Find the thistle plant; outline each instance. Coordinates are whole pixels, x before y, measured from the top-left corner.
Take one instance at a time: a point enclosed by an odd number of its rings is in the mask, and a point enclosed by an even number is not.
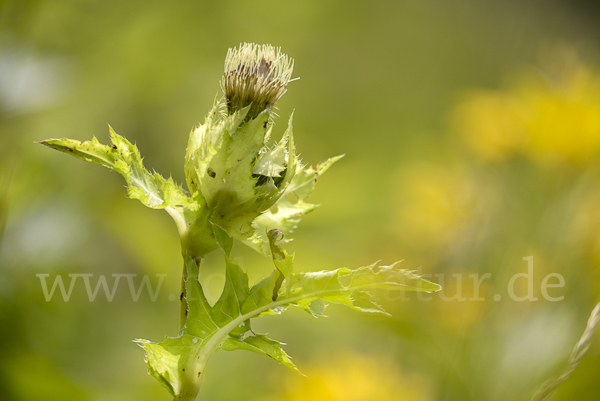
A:
[[[46,139],[42,144],[80,159],[101,165],[122,175],[127,183],[128,196],[153,209],[163,209],[173,218],[180,236],[183,266],[179,314],[180,327],[177,337],[167,337],[159,343],[142,340],[135,340],[145,350],[148,372],[160,382],[176,400],[194,400],[197,396],[203,371],[208,360],[218,350],[246,350],[265,355],[292,369],[296,369],[279,342],[251,330],[251,320],[266,315],[279,315],[289,307],[299,307],[315,317],[322,317],[327,303],[344,304],[357,311],[384,313],[369,291],[376,289],[434,292],[441,288],[408,270],[399,269],[398,263],[387,266],[370,265],[353,269],[343,268],[306,273],[293,272],[294,256],[287,253],[283,246],[303,216],[317,207],[306,200],[313,190],[317,178],[327,171],[341,156],[331,158],[311,168],[301,162],[296,152],[290,116],[287,128],[279,140],[272,139],[276,102],[286,91],[292,75],[293,60],[270,45],[243,44],[227,53],[221,86],[225,95],[215,102],[204,122],[190,133],[184,164],[187,190],[156,173],[151,173],[144,167],[137,147],[110,128],[111,145],[103,145],[95,138],[85,142],[68,139]],[[205,255],[218,249],[224,254],[226,280],[221,296],[213,306],[209,303],[197,278]],[[247,273],[234,261],[232,248],[236,240],[272,259],[274,266],[271,274],[250,288]]]

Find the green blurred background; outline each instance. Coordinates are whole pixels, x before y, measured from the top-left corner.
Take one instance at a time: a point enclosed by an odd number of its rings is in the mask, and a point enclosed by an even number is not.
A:
[[[293,109],[297,145],[305,162],[314,164],[335,154],[347,155],[320,180],[311,201],[323,205],[304,219],[289,248],[296,253],[297,269],[307,271],[404,259],[403,266],[430,274],[445,288],[428,301],[410,295],[405,299],[379,294],[392,318],[365,316],[332,305],[328,318],[317,321],[299,310],[257,321],[254,328],[284,342],[305,378],[259,355],[217,352],[206,370],[199,399],[300,400],[527,400],[546,379],[560,372],[600,295],[600,39],[600,8],[595,1],[404,0],[400,1],[164,1],[4,0],[0,2],[0,370],[0,400],[168,400],[168,393],[146,373],[142,350],[130,341],[140,337],[157,341],[177,331],[177,306],[168,296],[178,292],[181,261],[176,230],[166,213],[150,210],[126,198],[121,176],[51,151],[33,142],[54,137],[108,140],[108,124],[140,147],[146,166],[183,183],[183,158],[189,130],[204,118],[217,94],[226,50],[243,42],[272,43],[294,58],[297,77],[279,103],[279,134]],[[155,303],[145,294],[135,303],[123,283],[110,303],[102,293],[91,303],[82,285],[76,286],[68,303],[58,296],[46,303],[37,274],[61,275],[76,274],[112,275],[122,273],[148,275],[167,274]],[[570,380],[560,388],[556,400],[597,400],[600,394],[600,336],[596,333],[590,350]],[[534,302],[509,299],[506,285],[514,274],[528,271],[524,257],[534,256]],[[234,251],[255,281],[272,268],[269,261],[238,244]],[[223,283],[221,257],[211,256],[201,276],[213,300]],[[539,290],[544,276],[561,273],[566,286],[548,290],[559,302],[546,301]],[[478,302],[469,274],[492,274],[481,286]],[[526,294],[525,280],[518,280],[517,295]]]

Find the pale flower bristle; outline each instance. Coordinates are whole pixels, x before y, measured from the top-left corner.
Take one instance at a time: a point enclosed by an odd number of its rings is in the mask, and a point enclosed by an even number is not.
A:
[[[237,48],[229,49],[226,57],[222,87],[227,99],[227,104],[230,111],[235,111],[252,104],[251,110],[248,115],[253,118],[265,109],[271,109],[277,101],[286,91],[287,85],[290,81],[293,69],[293,60],[278,49],[270,45],[260,45],[248,43],[244,43]]]

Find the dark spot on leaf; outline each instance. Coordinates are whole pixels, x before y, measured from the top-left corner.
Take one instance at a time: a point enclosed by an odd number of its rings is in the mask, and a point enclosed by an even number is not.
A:
[[[262,126],[265,128],[267,128],[268,122],[269,121],[265,121],[264,125]]]
[[[185,372],[185,368],[183,368],[182,371]]]
[[[209,167],[207,170],[208,175],[213,178],[217,177],[216,176],[216,175],[215,171],[211,168]]]
[[[198,372],[198,377],[202,376],[201,375],[201,372]]]
[[[183,301],[184,295],[183,291],[180,295],[180,301]]]
[[[118,147],[114,144],[111,146],[113,147],[111,148],[116,150],[117,148]]]

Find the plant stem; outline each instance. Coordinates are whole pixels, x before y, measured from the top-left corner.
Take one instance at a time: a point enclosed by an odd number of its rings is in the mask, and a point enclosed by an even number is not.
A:
[[[184,255],[184,260],[182,274],[180,294],[179,311],[179,332],[183,329],[186,323],[188,311],[187,295],[186,288],[186,282],[188,278],[188,273],[186,265],[186,258]],[[199,270],[202,259],[196,258],[194,261]],[[196,275],[195,280],[199,279]]]
[[[187,366],[188,370],[181,382],[181,386],[173,401],[194,401],[198,395],[202,373],[208,359],[216,350],[216,348],[211,348],[210,352],[196,357],[193,365]],[[191,274],[188,273],[188,267],[185,262],[190,258],[184,254],[184,262],[182,274],[179,315],[180,333],[185,326],[187,320],[188,308],[186,284],[187,280],[198,280],[199,274],[199,268],[202,258],[194,258],[195,268],[190,269]]]
[[[181,331],[185,325],[188,311],[187,310],[188,306],[187,304],[185,283],[188,275],[186,266],[185,259],[184,260],[182,274],[181,283],[179,309],[179,331]]]

